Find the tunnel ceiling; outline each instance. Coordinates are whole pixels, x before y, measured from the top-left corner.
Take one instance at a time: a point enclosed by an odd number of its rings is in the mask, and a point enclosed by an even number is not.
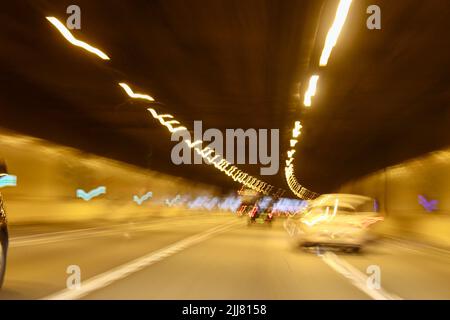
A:
[[[278,176],[263,176],[263,180],[287,189],[283,174],[283,165],[293,121],[301,119],[304,129],[297,149],[295,167],[298,180],[315,191],[325,192],[350,179],[450,144],[449,86],[450,78],[449,5],[447,1],[354,1],[344,28],[327,67],[321,71],[315,68],[337,1],[190,0],[134,1],[76,1],[81,10],[81,30],[74,31],[74,35],[106,51],[112,60],[105,62],[68,44],[44,18],[50,15],[65,20],[68,1],[15,1],[2,7],[0,41],[1,93],[0,126],[141,166],[225,187],[237,187],[225,176],[207,165],[172,165],[170,152],[175,143],[170,141],[170,135],[146,111],[146,104],[128,99],[117,85],[121,80],[153,96],[159,103],[158,109],[173,114],[191,129],[194,120],[202,120],[204,128],[280,128],[280,170]],[[298,93],[302,97],[307,79],[314,72],[321,73],[317,93],[310,110],[303,108]],[[382,30],[369,30],[365,27],[366,7],[376,3],[382,8]],[[256,176],[259,172],[258,165],[238,166]]]

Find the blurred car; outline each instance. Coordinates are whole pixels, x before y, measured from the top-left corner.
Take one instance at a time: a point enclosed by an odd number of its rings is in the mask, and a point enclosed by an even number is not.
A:
[[[256,206],[256,204],[251,204],[245,203],[247,204],[241,204],[238,210],[237,209],[237,214],[239,217],[243,217],[249,214],[253,210],[255,210]]]
[[[250,226],[254,224],[264,224],[270,226],[274,218],[273,212],[272,211],[272,207],[266,207],[260,203],[256,203],[253,207],[248,213],[248,223],[247,221],[248,226]]]
[[[255,191],[251,189],[242,187],[238,192],[241,201],[241,205],[237,211],[237,216],[242,217],[243,217],[249,214],[254,209],[258,202],[260,198],[260,195]]]
[[[3,198],[0,192],[0,288],[2,287],[4,279],[6,269],[6,265],[8,246],[9,241],[6,214],[3,203]],[[0,160],[0,176],[3,176],[7,174],[6,164]]]
[[[376,212],[373,199],[363,196],[348,194],[324,194],[309,203],[309,205],[295,214],[289,217],[285,223],[285,228],[296,243],[304,247],[315,247],[317,246],[339,248],[351,252],[357,252],[370,238],[371,225],[385,219]]]

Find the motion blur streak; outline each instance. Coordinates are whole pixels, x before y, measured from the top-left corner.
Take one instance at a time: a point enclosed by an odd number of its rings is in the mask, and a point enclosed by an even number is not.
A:
[[[327,65],[332,50],[336,44],[340,33],[345,22],[349,11],[352,0],[341,0],[339,3],[334,21],[327,34],[327,35],[320,59],[319,65],[323,67]],[[302,198],[306,194],[311,194],[312,198],[304,198],[307,199],[313,199],[317,194],[308,190],[298,183],[294,173],[292,161],[293,157],[293,153],[288,153],[288,159],[286,162],[285,173],[285,177],[289,187],[294,194]],[[312,75],[309,82],[308,88],[304,95],[304,106],[310,107],[312,103],[311,98],[316,94],[317,84],[319,77],[318,75]],[[297,138],[300,134],[300,130],[299,121],[296,120],[292,138]]]
[[[298,141],[295,139],[291,139],[290,141],[290,145],[291,147],[295,147],[295,146]]]
[[[140,99],[144,99],[153,102],[154,100],[154,98],[146,94],[144,94],[134,93],[132,89],[125,83],[119,83],[119,84],[125,91],[130,97]]]
[[[437,36],[450,29],[449,1],[351,1],[329,0],[267,1],[182,1],[178,0],[76,1],[83,13],[82,30],[71,30],[70,24],[77,15],[66,15],[65,1],[3,1],[0,16],[2,23],[0,61],[3,82],[0,97],[0,270],[0,299],[164,299],[251,300],[260,305],[266,299],[450,299],[450,127],[449,90],[450,47]],[[242,128],[242,144],[234,136],[234,149],[256,147],[258,156],[269,156],[262,129],[277,128],[283,140],[277,151],[286,172],[263,178],[273,185],[287,183],[294,193],[280,194],[273,187],[251,175],[266,161],[233,165],[221,156],[214,132]],[[174,150],[169,131],[176,131],[181,152],[214,166],[196,165],[180,166],[170,161]],[[68,41],[75,38],[106,51],[109,61]],[[55,16],[71,33],[58,29],[47,16]],[[313,75],[320,77],[313,87],[307,88]],[[311,107],[304,106],[304,95],[308,91]],[[319,63],[323,52],[327,66]],[[81,291],[67,291],[81,284]]]
[[[310,79],[308,88],[305,94],[304,101],[304,105],[308,107],[312,106],[311,105],[311,97],[313,97],[315,95],[317,86],[317,82],[319,78],[319,76],[317,75],[313,75]]]
[[[295,121],[294,126],[292,130],[292,138],[295,138],[290,140],[290,144],[293,149],[287,151],[288,158],[285,162],[285,179],[291,191],[297,196],[301,199],[313,199],[319,195],[319,194],[311,191],[299,184],[294,174],[294,165],[293,165],[295,149],[294,148],[298,141],[297,139],[301,134],[302,125],[301,125],[300,121]],[[315,84],[311,85],[311,81],[310,80],[311,93],[315,92]]]
[[[254,178],[246,173],[245,173],[233,166],[231,167],[236,169],[232,171],[239,170],[234,175],[226,173],[228,175],[235,181],[264,194],[268,194],[273,187],[264,182]],[[224,162],[230,165],[226,160],[222,159],[222,155],[216,155],[212,158],[209,156],[216,151],[209,148],[201,149],[196,146],[201,145],[203,141],[199,140],[192,142],[185,138],[185,143],[191,148],[192,148],[200,155],[204,158],[207,164],[214,164],[215,167],[224,173],[225,170],[222,166]],[[180,131],[187,131],[187,128],[183,126],[173,127],[173,124],[177,125],[181,123],[173,118],[171,114],[163,114],[159,115],[156,110],[152,108],[148,108],[148,110],[155,119],[156,119],[172,133]],[[145,94],[136,94],[126,83],[118,83],[130,97],[137,99],[143,99],[151,101],[154,101],[153,98]],[[163,118],[168,118],[172,120],[167,121]],[[265,186],[263,188],[259,185]]]
[[[300,121],[295,121],[294,129],[292,130],[292,134],[293,138],[298,138],[300,136],[301,132],[302,125],[301,125]]]
[[[342,28],[346,20],[350,7],[352,0],[341,0],[338,6],[336,13],[335,19],[331,27],[328,32],[319,62],[320,66],[326,66],[332,50],[336,44]]]
[[[285,177],[289,187],[293,193],[301,199],[312,199],[316,198],[319,194],[311,191],[304,187],[299,184],[296,178],[294,172],[293,165],[291,162],[285,169]]]
[[[160,120],[158,121],[170,131],[168,132],[174,133],[174,132],[187,130],[187,128],[183,126],[173,127],[172,124],[179,124],[179,122],[174,120],[165,121],[164,118],[168,118],[172,120],[173,116],[168,114],[158,115],[156,111],[152,108],[148,108],[148,110],[152,115],[155,119]]]
[[[82,48],[98,56],[102,59],[104,60],[108,60],[110,59],[107,55],[97,48],[94,47],[86,43],[75,38],[72,34],[57,18],[53,17],[46,17],[47,20],[57,28],[60,33],[64,36],[64,38],[74,45]]]
[[[85,49],[98,55],[104,59],[109,61],[109,57],[99,50],[85,43],[74,38],[70,31],[57,19],[53,17],[47,17],[48,20],[59,30],[68,41],[77,46],[83,47]],[[260,192],[267,194],[274,188],[266,184],[266,183],[252,177],[238,169],[238,174],[234,176],[231,176],[233,180]],[[173,115],[158,115],[156,111],[152,108],[148,108],[154,118],[158,119],[162,125],[166,127],[172,133],[188,130],[183,126],[173,127],[172,124],[179,124],[179,122],[175,120],[166,121],[162,118],[173,118]],[[142,99],[154,102],[154,98],[146,94],[134,93],[132,89],[127,84],[123,82],[119,84],[130,97],[136,99]],[[206,154],[201,150],[194,148],[206,161],[208,165],[214,162],[208,157],[210,153]],[[220,159],[217,156],[213,159]],[[264,187],[259,186],[264,184]],[[216,163],[214,163],[217,169]]]
[[[295,151],[293,148],[291,151],[290,149],[287,153],[288,157],[291,158],[292,158],[294,153],[295,153]]]
[[[185,141],[191,149],[192,148],[193,148],[197,146],[202,144],[202,140],[197,140],[193,142],[189,141],[191,140],[185,139]]]

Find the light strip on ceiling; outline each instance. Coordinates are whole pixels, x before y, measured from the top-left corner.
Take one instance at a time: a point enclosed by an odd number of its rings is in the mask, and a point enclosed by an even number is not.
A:
[[[304,104],[306,107],[310,107],[311,105],[311,97],[313,97],[315,95],[317,87],[317,84],[319,77],[318,75],[312,75],[310,79],[308,88],[306,92],[305,93],[304,100]]]
[[[56,27],[58,31],[62,34],[67,41],[74,45],[82,48],[98,56],[102,59],[105,60],[109,60],[110,58],[103,52],[97,48],[90,45],[85,42],[82,41],[75,38],[72,34],[57,18],[53,17],[46,17],[46,18],[52,25]]]
[[[338,6],[335,17],[334,21],[327,34],[327,35],[320,59],[319,66],[326,66],[332,50],[336,44],[340,33],[345,22],[349,11],[352,0],[341,0]]]

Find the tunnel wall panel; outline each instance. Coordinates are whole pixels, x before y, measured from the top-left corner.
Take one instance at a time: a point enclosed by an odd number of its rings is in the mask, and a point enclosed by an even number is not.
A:
[[[0,188],[4,198],[10,224],[27,223],[88,221],[97,219],[126,221],[153,216],[181,214],[181,210],[165,205],[165,199],[173,199],[177,194],[194,196],[216,194],[217,190],[213,187],[192,182],[181,178],[163,174],[151,170],[147,170],[116,161],[89,154],[34,138],[2,130],[0,134],[0,157],[6,160],[9,174],[17,176],[17,186]],[[76,190],[81,189],[88,192],[100,186],[106,186],[106,193],[87,201],[76,197]],[[132,200],[134,195],[141,196],[148,192],[153,192],[153,197],[139,205]]]
[[[376,199],[379,205],[379,209],[386,217],[386,221],[375,228],[380,234],[429,243],[436,246],[450,248],[450,149],[434,152],[418,158],[387,168],[353,181],[348,182],[340,188],[339,192],[359,194],[370,196]]]

